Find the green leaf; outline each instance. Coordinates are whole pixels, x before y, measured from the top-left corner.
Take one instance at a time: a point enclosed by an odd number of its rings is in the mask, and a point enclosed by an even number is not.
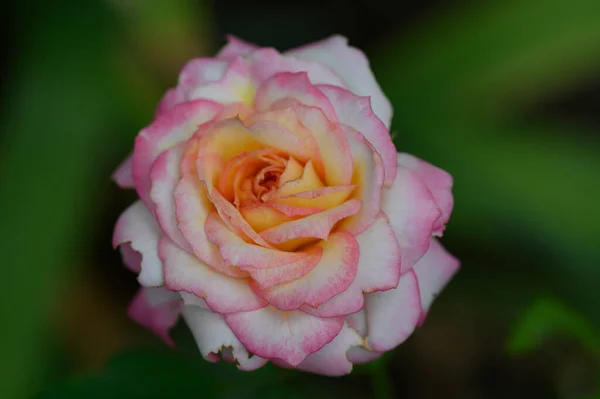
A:
[[[530,352],[538,348],[551,338],[558,336],[565,336],[576,340],[595,354],[600,355],[600,337],[585,318],[561,302],[551,298],[542,298],[535,301],[525,312],[518,322],[510,337],[508,345],[509,351],[514,355],[519,355]]]

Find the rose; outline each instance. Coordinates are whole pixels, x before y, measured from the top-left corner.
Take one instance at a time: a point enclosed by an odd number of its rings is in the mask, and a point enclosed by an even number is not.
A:
[[[457,260],[446,252],[434,236],[441,236],[453,206],[452,179],[447,173],[408,154],[397,154],[388,130],[393,110],[375,80],[364,55],[337,36],[281,54],[271,48],[260,48],[232,37],[216,57],[193,59],[182,69],[177,87],[168,91],[159,105],[154,122],[137,135],[133,153],[119,168],[114,177],[122,188],[134,187],[141,198],[121,215],[115,228],[113,246],[120,246],[125,265],[136,272],[142,287],[130,307],[130,316],[171,343],[168,333],[181,312],[206,360],[235,362],[241,370],[253,370],[270,360],[279,365],[329,375],[349,374],[353,363],[371,361],[404,341],[423,320],[433,299],[459,267]]]

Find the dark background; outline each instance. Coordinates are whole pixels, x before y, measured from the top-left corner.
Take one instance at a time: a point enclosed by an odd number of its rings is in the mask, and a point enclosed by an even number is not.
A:
[[[42,391],[46,397],[185,397],[528,398],[599,398],[600,210],[600,4],[597,0],[459,1],[265,1],[63,0],[8,2],[0,7],[0,39],[4,55],[0,68],[0,247],[2,251],[0,391],[1,398],[22,398]],[[408,341],[376,364],[358,367],[348,378],[324,378],[269,368],[251,374],[238,372],[230,365],[209,365],[198,357],[183,325],[177,328],[178,350],[167,352],[161,342],[126,318],[126,306],[138,286],[133,275],[124,269],[109,244],[115,220],[136,195],[118,189],[109,176],[131,148],[135,134],[150,122],[161,93],[176,83],[178,70],[192,57],[215,54],[229,33],[258,44],[283,50],[339,32],[368,54],[379,82],[395,107],[392,135],[399,150],[415,154],[449,171],[455,178],[455,210],[442,242],[462,261],[462,269],[434,305],[426,323]]]

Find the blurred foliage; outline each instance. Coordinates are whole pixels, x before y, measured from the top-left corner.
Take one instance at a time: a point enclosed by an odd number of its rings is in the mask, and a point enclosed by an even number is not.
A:
[[[365,397],[367,390],[382,398],[402,393],[411,398],[407,365],[394,359],[356,368],[355,376],[330,379],[270,367],[248,375],[228,365],[205,363],[194,353],[141,350],[120,355],[102,369],[59,384],[55,381],[74,371],[68,357],[53,345],[62,329],[52,324],[57,311],[76,314],[63,297],[82,265],[95,261],[112,280],[103,289],[107,297],[128,292],[110,274],[119,264],[90,259],[89,248],[110,252],[109,233],[116,216],[110,208],[132,199],[109,184],[109,174],[130,149],[134,134],[149,121],[163,91],[175,82],[177,71],[189,57],[212,54],[223,40],[220,33],[232,33],[260,44],[288,48],[337,30],[331,18],[355,7],[358,24],[344,23],[352,41],[366,42],[362,29],[384,20],[384,3],[351,2],[325,18],[318,3],[310,10],[290,9],[267,2],[264,7],[239,1],[229,10],[224,2],[139,0],[48,1],[15,2],[13,58],[2,84],[5,107],[1,110],[0,205],[4,211],[0,231],[5,274],[0,310],[3,320],[0,398],[20,398],[51,385],[40,397],[151,397],[177,396],[174,390],[212,397],[242,394],[272,397]],[[582,344],[588,354],[598,353],[599,304],[600,248],[597,244],[600,165],[598,131],[546,105],[571,95],[597,79],[600,68],[600,3],[596,0],[509,0],[437,5],[397,30],[396,16],[387,24],[395,29],[365,48],[380,83],[394,104],[393,136],[399,150],[416,154],[449,171],[455,177],[455,211],[443,242],[463,261],[463,269],[435,305],[420,334],[397,351],[407,357],[411,348],[434,348],[442,337],[431,333],[449,315],[476,320],[482,335],[486,324],[503,339],[516,319],[510,347],[518,353],[534,352],[542,334],[567,334]],[[451,348],[412,355],[411,360],[467,358],[475,353],[452,357]],[[531,300],[549,291],[555,293],[562,302],[541,299],[528,309]],[[564,352],[554,362],[567,376],[570,363]],[[91,347],[104,337],[90,335],[85,342]],[[418,344],[429,328],[433,340]],[[100,314],[100,307],[90,305],[85,313]],[[454,318],[441,327],[459,328]],[[436,363],[428,360],[423,367],[435,370]],[[470,347],[485,340],[478,334]],[[122,328],[113,319],[111,329]]]

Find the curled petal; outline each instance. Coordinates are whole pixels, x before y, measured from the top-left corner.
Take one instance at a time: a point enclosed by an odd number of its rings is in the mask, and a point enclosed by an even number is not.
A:
[[[352,194],[356,187],[355,185],[319,187],[312,189],[310,188],[316,185],[309,180],[299,179],[299,180],[287,183],[267,197],[271,204],[282,204],[301,207],[309,207],[323,209],[331,209],[341,204]],[[309,189],[309,191],[300,191],[298,190]]]
[[[459,268],[459,260],[446,251],[437,239],[432,237],[428,252],[414,265],[413,269],[418,281],[420,295],[421,297],[422,311],[421,322],[424,319],[433,301]]]
[[[388,291],[372,293],[365,296],[365,308],[367,319],[368,336],[367,347],[377,352],[382,352],[392,349],[406,340],[413,333],[421,315],[421,303],[418,284],[415,274],[412,270],[402,275],[397,287]]]
[[[249,371],[257,369],[266,364],[267,360],[255,355],[251,355],[235,336],[229,327],[225,322],[223,315],[215,313],[208,309],[204,309],[192,306],[184,306],[183,311],[183,316],[191,331],[196,341],[202,355],[206,360],[211,361],[218,360],[218,352],[223,353],[227,348],[231,348],[231,353],[232,359],[240,370]]]
[[[182,250],[167,238],[163,237],[159,245],[159,253],[164,265],[165,284],[168,289],[174,291],[181,291],[192,293],[198,297],[204,299],[211,310],[220,313],[228,313],[258,309],[268,304],[265,300],[255,295],[249,287],[247,279],[235,278],[219,273],[193,256]]]
[[[338,206],[325,211],[308,216],[304,218],[283,223],[275,227],[266,230],[260,233],[261,237],[271,243],[283,245],[287,250],[297,246],[305,241],[300,239],[320,239],[324,240],[328,238],[336,223],[345,218],[355,214],[360,210],[361,204],[359,200],[350,200]]]
[[[169,335],[170,328],[174,326],[179,316],[181,308],[181,297],[176,293],[169,291],[163,287],[151,288],[142,287],[138,291],[136,295],[130,304],[128,311],[130,318],[137,322],[137,323],[153,332],[171,346],[175,345]]]
[[[397,286],[400,278],[400,251],[393,231],[384,215],[380,215],[367,230],[356,237],[360,250],[360,256],[356,276],[349,287],[343,292],[335,296],[314,310],[304,306],[302,310],[320,317],[327,317],[347,315],[357,312],[363,308],[364,302],[363,293],[369,293],[388,290]]]
[[[380,155],[385,169],[385,183],[388,187],[394,180],[397,167],[397,157],[395,145],[393,143],[388,128],[381,120],[374,115],[371,106],[372,97],[361,97],[351,92],[338,87],[327,85],[317,86],[327,97],[335,110],[340,122],[351,127],[363,135]]]
[[[328,119],[333,122],[338,121],[335,111],[328,99],[318,88],[312,85],[306,72],[280,72],[271,77],[261,85],[256,95],[255,106],[258,111],[266,111],[274,104],[281,100],[288,98],[294,99],[307,106],[312,106],[317,107],[323,111]]]
[[[246,277],[248,274],[237,268],[226,265],[220,254],[217,246],[210,242],[206,234],[204,226],[208,218],[208,214],[212,211],[212,205],[206,197],[204,190],[194,176],[185,176],[179,183],[176,188],[174,194],[178,224],[178,228],[191,246],[195,255],[201,260],[216,270],[233,277]]]
[[[200,125],[214,118],[221,110],[223,106],[208,100],[197,100],[178,104],[168,112],[161,115],[148,127],[142,130],[136,138],[132,167],[136,190],[143,201],[149,206],[151,205],[148,198],[148,194],[151,186],[150,177],[150,169],[156,158],[164,151],[190,138]]]
[[[347,126],[341,125],[347,135],[353,159],[353,166],[354,172],[351,183],[357,187],[350,197],[361,201],[362,205],[361,212],[343,221],[341,228],[355,234],[359,234],[369,227],[380,211],[381,207],[381,198],[384,179],[384,171],[381,159],[379,155],[365,138],[357,131]]]
[[[443,170],[432,165],[418,158],[406,153],[402,153],[398,155],[398,163],[404,167],[413,171],[425,184],[432,194],[437,205],[441,211],[441,213],[435,222],[433,227],[434,235],[441,236],[452,211],[454,202],[451,190],[453,183],[452,176]]]
[[[358,364],[367,363],[379,358],[384,354],[381,352],[377,352],[371,351],[361,346],[354,346],[349,349],[346,354],[348,360],[354,364]]]
[[[119,166],[113,174],[113,178],[118,185],[122,188],[134,188],[134,184],[132,166],[133,154],[129,154],[125,159]]]
[[[296,58],[322,64],[327,66],[340,77],[342,78],[349,90],[361,96],[370,96],[374,112],[385,124],[389,128],[392,116],[392,106],[376,81],[371,69],[367,58],[362,51],[348,45],[348,40],[344,37],[336,35],[327,39],[289,51],[285,53]],[[344,85],[333,84],[337,86],[344,87]]]
[[[316,352],[336,337],[344,325],[344,318],[334,318],[324,319],[312,316],[299,311],[282,312],[271,307],[266,307],[258,310],[225,315],[225,321],[235,335],[250,352],[267,359],[281,359],[294,367],[298,365],[310,354]]]
[[[141,266],[142,258],[142,254],[132,248],[130,243],[123,243],[119,247],[123,262],[128,269],[133,272],[137,274],[141,273]]]
[[[311,131],[317,143],[323,164],[325,182],[331,186],[348,185],[351,181],[353,172],[352,157],[347,138],[342,129],[329,121],[323,111],[318,108],[299,105],[295,107],[295,111],[303,125]]]
[[[155,220],[145,206],[143,202],[137,201],[128,208],[119,218],[116,224],[113,236],[113,247],[128,243],[133,250],[141,254],[141,271],[138,277],[138,280],[142,286],[151,287],[163,285],[163,270],[161,261],[158,256],[158,244],[160,236],[160,229]]]
[[[297,366],[298,369],[319,374],[330,376],[339,376],[348,374],[352,371],[353,363],[347,356],[348,349],[362,344],[362,339],[354,330],[345,325],[334,339],[317,352],[310,355]]]
[[[243,267],[249,273],[253,280],[257,283],[261,290],[270,287],[300,278],[316,267],[321,259],[323,252],[322,248],[314,246],[303,251],[308,255],[294,262],[282,266],[270,268],[257,268]]]
[[[281,310],[292,310],[297,309],[306,304],[312,307],[317,307],[331,298],[347,289],[355,278],[359,259],[359,246],[353,236],[347,233],[339,232],[333,234],[325,241],[319,241],[316,245],[322,248],[323,253],[318,263],[310,272],[295,280],[263,289],[255,282],[251,282],[251,286],[259,295],[268,300],[270,304]]]
[[[285,252],[248,243],[242,239],[225,225],[221,218],[216,213],[211,213],[208,218],[205,224],[206,233],[209,240],[218,246],[221,254],[226,263],[239,267],[266,268],[278,267],[292,263],[304,258],[308,254],[300,252],[297,253]]]
[[[398,172],[392,186],[383,192],[382,209],[386,214],[395,233],[400,247],[401,256],[402,272],[409,270],[427,251],[432,233],[434,222],[439,219],[440,212],[431,193],[422,180],[411,170],[399,165]]]

